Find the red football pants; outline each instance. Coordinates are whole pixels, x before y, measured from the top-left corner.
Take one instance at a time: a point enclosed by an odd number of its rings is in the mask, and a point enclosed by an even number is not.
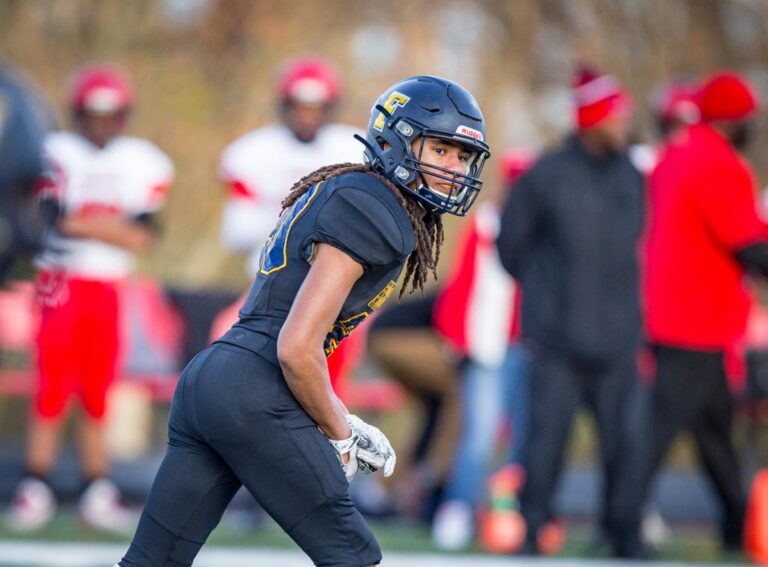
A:
[[[83,410],[92,418],[100,420],[104,417],[107,391],[116,374],[119,343],[118,304],[117,283],[71,279],[62,283],[65,287],[60,295],[64,302],[59,305],[42,307],[40,331],[38,337],[38,365],[39,383],[35,406],[36,416],[43,418],[58,418],[63,414],[71,397],[79,397]]]

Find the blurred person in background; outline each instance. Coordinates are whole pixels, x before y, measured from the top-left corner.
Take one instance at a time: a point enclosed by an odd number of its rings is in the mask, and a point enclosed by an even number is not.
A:
[[[734,72],[716,72],[703,82],[698,95],[702,123],[685,128],[669,140],[650,179],[650,222],[647,249],[646,299],[647,307],[647,333],[655,358],[655,376],[651,388],[650,440],[645,489],[634,493],[645,498],[651,481],[677,434],[684,428],[692,432],[705,470],[722,504],[721,541],[726,550],[741,550],[746,499],[740,465],[732,442],[733,404],[726,370],[744,333],[751,300],[744,275],[768,276],[768,244],[765,227],[757,211],[755,174],[742,153],[751,139],[759,104],[757,95],[747,80]]]
[[[438,548],[451,550],[465,548],[472,542],[489,474],[505,458],[516,464],[522,464],[527,407],[526,392],[527,357],[522,346],[518,344],[520,299],[516,283],[501,266],[496,247],[501,205],[507,192],[533,162],[532,154],[522,150],[507,150],[499,160],[500,189],[489,199],[478,205],[463,228],[458,245],[453,254],[453,266],[448,280],[438,294],[434,311],[434,327],[453,351],[457,360],[460,397],[460,430],[441,504],[433,519],[432,538]],[[505,424],[512,428],[511,450],[501,449],[501,433]]]
[[[108,391],[116,376],[120,349],[118,299],[120,283],[133,270],[135,254],[148,250],[157,236],[155,214],[163,203],[174,173],[170,159],[147,140],[122,135],[134,101],[134,90],[126,74],[110,65],[89,65],[76,73],[67,96],[75,129],[48,134],[43,147],[52,169],[49,181],[41,192],[47,208],[57,209],[57,219],[38,261],[37,297],[41,311],[37,358],[38,386],[32,409],[24,474],[7,515],[12,527],[19,530],[37,530],[53,518],[57,501],[49,482],[58,457],[62,435],[73,397],[78,399],[83,416],[79,421],[79,454],[84,478],[79,505],[80,517],[94,528],[122,532],[133,528],[132,515],[120,506],[118,489],[110,479],[110,464],[104,437]]]
[[[527,444],[526,479],[519,504],[528,528],[522,554],[542,553],[541,528],[556,515],[552,507],[572,420],[582,403],[586,403],[596,417],[603,475],[602,513],[600,525],[614,555],[633,556],[638,553],[620,532],[622,504],[618,489],[634,448],[627,442],[626,415],[637,386],[637,353],[641,338],[641,322],[639,301],[638,246],[643,227],[644,209],[644,181],[626,153],[632,104],[629,95],[615,78],[584,67],[578,71],[573,84],[577,131],[559,148],[544,155],[520,179],[506,201],[497,242],[502,263],[523,288],[522,338],[530,353],[530,413]]]
[[[666,145],[682,135],[688,127],[700,121],[700,112],[698,104],[698,82],[689,77],[675,77],[661,83],[653,92],[650,98],[650,110],[654,123],[656,138],[653,143],[632,145],[629,150],[630,157],[637,168],[648,178],[656,167]],[[657,508],[652,502],[647,502],[642,522],[642,540],[657,549],[670,537],[671,533],[667,524]],[[648,390],[642,385],[640,395],[642,399],[635,415],[635,419],[646,419],[641,415],[647,409],[644,405],[647,401]],[[653,358],[645,349],[641,356],[641,361],[646,362]],[[643,371],[644,377],[649,373]]]
[[[248,253],[248,275],[255,276],[258,270],[259,253],[281,211],[281,203],[296,180],[328,163],[362,163],[362,148],[353,136],[363,132],[351,126],[332,122],[342,96],[342,79],[332,62],[319,57],[305,56],[286,62],[279,75],[277,86],[279,121],[256,129],[235,140],[221,154],[219,174],[229,189],[221,220],[221,234],[224,245],[230,251]],[[346,344],[335,352],[331,362],[332,384],[344,399],[342,376],[347,373],[354,357]],[[211,340],[217,340],[237,319],[244,297],[218,315],[211,330]]]
[[[697,124],[701,118],[698,99],[698,92],[699,86],[698,82],[691,78],[674,78],[665,82],[656,89],[651,98],[651,108],[655,122],[655,126],[659,139],[663,141],[671,140],[686,130],[687,126]]]
[[[407,298],[400,302],[386,306],[369,324],[367,335],[367,355],[382,372],[385,377],[401,385],[416,404],[416,433],[409,437],[410,445],[401,460],[401,469],[394,499],[399,510],[404,516],[430,523],[443,490],[459,430],[459,393],[455,377],[456,371],[455,361],[434,329],[433,320],[437,290],[431,288],[418,298]]]
[[[697,99],[698,83],[693,79],[685,77],[677,77],[664,82],[653,91],[650,101],[650,108],[655,127],[656,141],[652,144],[639,144],[631,146],[629,150],[630,156],[636,167],[645,175],[650,175],[657,164],[662,150],[665,143],[674,138],[688,126],[699,122],[700,116]]]
[[[17,260],[33,255],[40,248],[46,224],[35,197],[36,184],[44,169],[42,150],[43,137],[50,118],[37,93],[8,67],[0,64],[0,285],[4,284]]]
[[[237,139],[222,152],[220,163],[220,175],[228,187],[229,194],[225,203],[221,224],[221,237],[228,250],[248,253],[248,272],[252,277],[257,273],[260,248],[269,235],[281,210],[281,203],[296,180],[328,163],[362,163],[362,150],[354,135],[362,133],[354,127],[332,122],[342,95],[341,76],[330,62],[317,57],[304,57],[286,63],[280,74],[277,85],[279,121],[256,129]]]

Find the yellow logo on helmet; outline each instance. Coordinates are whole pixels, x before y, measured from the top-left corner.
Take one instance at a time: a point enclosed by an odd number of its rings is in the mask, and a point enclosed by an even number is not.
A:
[[[394,90],[389,96],[383,106],[391,115],[395,112],[397,108],[405,106],[411,98]],[[373,125],[376,130],[382,131],[384,126],[385,117],[384,113],[380,112]]]

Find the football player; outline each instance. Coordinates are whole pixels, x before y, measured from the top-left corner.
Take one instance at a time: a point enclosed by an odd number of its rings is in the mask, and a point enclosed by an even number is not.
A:
[[[333,66],[323,59],[306,57],[289,62],[280,75],[277,86],[280,121],[256,129],[237,139],[223,151],[220,161],[220,175],[229,189],[222,216],[221,233],[223,242],[229,250],[250,253],[249,272],[252,277],[257,273],[259,250],[271,231],[281,210],[281,203],[295,181],[324,165],[331,163],[362,162],[362,149],[352,136],[359,131],[351,126],[330,122],[341,97],[341,79]]]
[[[400,81],[383,93],[374,106],[364,142],[367,164],[339,164],[323,167],[298,181],[283,202],[283,211],[260,255],[257,275],[236,324],[218,341],[197,355],[181,374],[169,417],[169,448],[155,480],[132,543],[120,567],[190,565],[237,490],[243,485],[317,565],[357,566],[378,564],[382,558],[379,544],[349,497],[348,482],[356,472],[382,470],[387,477],[395,468],[395,453],[383,432],[348,413],[331,389],[325,357],[392,294],[404,267],[404,286],[422,289],[430,273],[434,273],[442,236],[441,213],[465,215],[481,188],[480,173],[489,154],[482,114],[473,97],[463,87],[439,77],[419,76]]]
[[[107,65],[92,65],[78,71],[70,87],[69,100],[75,130],[54,132],[44,139],[44,151],[52,169],[50,183],[42,189],[44,199],[58,211],[58,218],[37,261],[39,272],[37,289],[41,312],[37,359],[39,383],[33,406],[26,458],[26,472],[18,487],[8,515],[12,527],[23,531],[40,528],[52,518],[57,504],[47,479],[55,465],[63,427],[72,397],[78,399],[84,415],[79,424],[80,451],[84,480],[80,505],[80,517],[94,528],[122,532],[136,525],[119,503],[118,490],[109,479],[109,465],[104,436],[107,391],[115,376],[119,345],[118,283],[132,272],[135,254],[149,248],[155,238],[154,213],[161,207],[173,176],[173,167],[169,158],[150,141],[122,135],[133,103],[133,88],[124,73]]]

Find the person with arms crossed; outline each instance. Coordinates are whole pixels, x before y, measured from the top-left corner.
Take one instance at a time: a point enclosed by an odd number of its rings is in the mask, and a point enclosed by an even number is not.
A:
[[[526,480],[520,496],[521,511],[528,527],[522,554],[543,554],[545,527],[555,516],[554,499],[573,418],[583,402],[596,417],[603,477],[601,528],[614,555],[635,557],[644,551],[625,535],[623,479],[640,452],[630,443],[628,413],[635,399],[637,384],[637,354],[641,340],[638,249],[644,222],[644,180],[627,155],[632,98],[616,78],[586,67],[576,73],[572,87],[577,131],[560,147],[544,154],[518,181],[505,202],[497,243],[502,264],[522,287],[522,339],[530,354],[530,408],[527,435]]]
[[[161,150],[146,140],[122,135],[133,101],[133,89],[125,73],[108,65],[90,65],[78,71],[70,87],[69,100],[76,130],[53,132],[44,140],[44,153],[52,168],[49,184],[41,190],[46,208],[58,210],[57,219],[38,262],[39,270],[37,289],[41,312],[37,359],[39,382],[33,406],[26,457],[25,474],[18,487],[7,518],[14,529],[36,530],[52,519],[57,504],[48,480],[54,468],[71,399],[77,396],[85,416],[80,422],[80,455],[85,479],[79,509],[83,521],[98,529],[122,532],[133,528],[132,517],[119,504],[118,490],[108,478],[110,466],[105,441],[106,396],[116,374],[119,351],[119,283],[133,270],[135,253],[147,250],[156,238],[154,215],[164,201],[174,173],[171,161]]]
[[[169,445],[130,547],[119,567],[190,565],[237,490],[242,484],[317,565],[358,566],[380,563],[380,546],[349,497],[348,482],[358,470],[393,472],[396,457],[384,433],[347,412],[330,387],[326,357],[392,293],[403,267],[405,272],[402,295],[407,285],[420,290],[436,267],[442,236],[441,212],[465,215],[482,186],[479,176],[489,153],[482,114],[473,97],[461,86],[439,77],[419,76],[400,81],[385,91],[374,105],[364,141],[367,164],[337,164],[324,167],[298,181],[283,202],[283,213],[261,252],[259,270],[237,323],[218,341],[195,357],[181,375],[169,417]]]

